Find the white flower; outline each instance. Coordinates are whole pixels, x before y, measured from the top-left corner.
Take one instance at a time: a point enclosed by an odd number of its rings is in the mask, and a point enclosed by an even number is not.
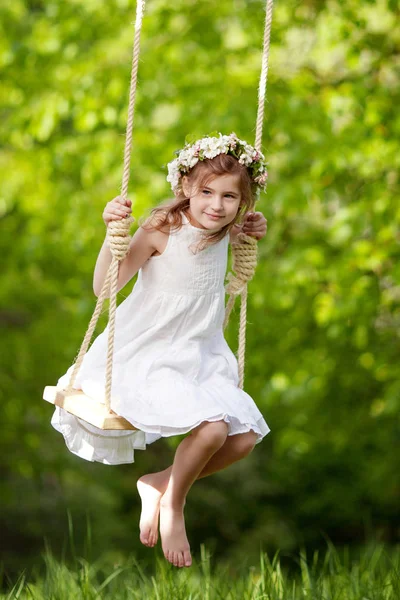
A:
[[[189,161],[191,154],[190,155],[190,150],[184,150],[180,152],[179,157],[179,163],[182,165],[188,166]]]
[[[179,158],[175,159],[169,163],[168,164],[168,171],[169,175],[171,175],[178,169],[179,159],[177,159]]]
[[[179,158],[177,158],[168,164],[168,172],[167,181],[170,183],[173,190],[178,186],[180,177],[181,177],[179,170]]]
[[[206,150],[208,148],[209,142],[209,138],[204,138],[199,141],[200,149],[201,150]]]
[[[240,156],[239,161],[240,164],[244,164],[245,166],[249,166],[252,162],[252,157],[245,153],[244,153]]]
[[[199,158],[193,155],[189,158],[188,165],[189,168],[193,168],[197,163],[199,160]]]
[[[175,190],[179,184],[180,174],[177,170],[176,172],[172,173],[171,173],[167,176],[167,180],[171,185],[172,189]]]

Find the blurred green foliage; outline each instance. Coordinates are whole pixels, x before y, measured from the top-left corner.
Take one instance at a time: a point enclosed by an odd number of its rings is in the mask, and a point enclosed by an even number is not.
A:
[[[271,548],[293,549],[301,543],[318,544],[324,532],[337,542],[354,542],[372,534],[391,542],[398,537],[400,368],[399,363],[400,239],[399,172],[400,36],[398,3],[388,0],[286,1],[275,5],[263,147],[269,162],[269,187],[258,205],[268,219],[268,235],[260,244],[260,259],[256,277],[249,287],[246,388],[264,414],[272,431],[247,459],[193,486],[186,508],[189,537],[194,548],[202,541],[224,555],[258,554],[260,542]],[[111,468],[85,462],[68,453],[61,436],[50,427],[51,407],[41,400],[44,385],[53,385],[74,359],[95,303],[92,287],[93,268],[105,231],[101,216],[104,205],[120,190],[135,5],[131,0],[64,0],[16,0],[0,7],[1,128],[0,168],[3,174],[0,196],[2,283],[0,289],[2,434],[0,439],[1,551],[10,569],[33,559],[45,536],[61,547],[66,529],[66,507],[70,508],[79,533],[89,512],[98,549],[115,547],[147,552],[137,541],[139,509],[134,480],[145,472],[166,468],[180,439],[160,441],[136,455],[136,464]],[[252,143],[254,135],[264,7],[262,0],[149,0],[143,26],[130,187],[136,219],[169,195],[165,166],[189,133],[200,137],[209,131],[235,132]],[[227,341],[236,349],[235,318],[231,320]],[[132,281],[119,296],[130,294]]]

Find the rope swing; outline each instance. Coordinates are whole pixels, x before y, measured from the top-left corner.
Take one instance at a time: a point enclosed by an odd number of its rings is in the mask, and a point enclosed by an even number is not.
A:
[[[243,390],[244,378],[245,352],[247,313],[247,283],[253,278],[257,262],[257,239],[240,232],[237,237],[238,243],[232,244],[232,269],[236,274],[229,273],[226,288],[227,293],[230,294],[226,308],[223,328],[227,326],[236,297],[240,294],[241,302],[238,344],[238,358],[239,388]],[[263,44],[262,64],[258,92],[258,106],[256,124],[255,150],[261,151],[262,138],[268,70],[271,28],[272,24],[272,18],[273,0],[267,0]]]
[[[94,331],[106,296],[110,297],[109,314],[108,350],[107,354],[105,406],[110,412],[111,398],[112,373],[115,327],[115,317],[117,305],[117,292],[119,264],[126,256],[129,249],[130,239],[129,230],[134,220],[131,216],[127,218],[110,222],[107,227],[107,243],[112,255],[112,260],[96,304],[95,309],[75,363],[66,392],[72,392],[74,383],[87,350]],[[134,117],[137,83],[137,78],[140,50],[140,40],[145,4],[145,0],[137,0],[134,43],[133,48],[128,114],[124,154],[124,161],[121,194],[123,200],[127,199],[130,170]]]
[[[132,430],[137,429],[124,418],[117,415],[111,410],[112,375],[119,263],[127,256],[130,242],[129,228],[135,219],[129,218],[109,222],[107,229],[107,244],[113,256],[86,333],[73,368],[67,388],[62,391],[53,386],[46,386],[44,393],[44,399],[63,408],[67,411],[101,429],[123,429]],[[229,295],[223,327],[226,327],[237,296],[241,295],[241,302],[238,349],[239,388],[243,389],[244,375],[247,298],[247,284],[253,277],[257,262],[257,239],[239,232],[236,243],[232,244],[233,270],[235,274],[229,273],[226,290]],[[73,387],[75,380],[87,351],[103,306],[104,300],[109,297],[108,349],[107,354],[105,392],[105,404],[101,404]],[[145,7],[145,0],[137,0],[128,111],[121,192],[122,199],[126,201],[129,181],[138,69],[140,50],[140,38]],[[267,80],[273,0],[267,0],[261,72],[258,93],[258,107],[256,125],[255,149],[261,151],[261,145]]]

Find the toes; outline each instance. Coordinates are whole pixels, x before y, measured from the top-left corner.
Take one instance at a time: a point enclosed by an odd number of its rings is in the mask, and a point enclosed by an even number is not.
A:
[[[141,543],[147,546],[149,543],[149,536],[148,532],[144,532],[140,534],[140,539]]]
[[[164,552],[164,556],[170,563],[176,567],[182,567],[186,566],[187,567],[191,566],[192,562],[190,551],[181,552],[177,552],[166,550]]]
[[[156,545],[158,538],[157,534],[152,533],[151,530],[146,532],[142,532],[140,535],[140,539],[141,543],[149,547],[153,547]]]
[[[191,555],[189,550],[184,552],[184,563],[186,567],[187,567],[191,566],[192,562],[192,560]]]

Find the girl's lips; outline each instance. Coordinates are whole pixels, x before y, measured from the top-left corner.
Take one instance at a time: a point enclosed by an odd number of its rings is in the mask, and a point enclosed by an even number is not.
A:
[[[218,215],[211,215],[207,213],[204,213],[211,218],[216,219],[224,218],[222,216]]]

